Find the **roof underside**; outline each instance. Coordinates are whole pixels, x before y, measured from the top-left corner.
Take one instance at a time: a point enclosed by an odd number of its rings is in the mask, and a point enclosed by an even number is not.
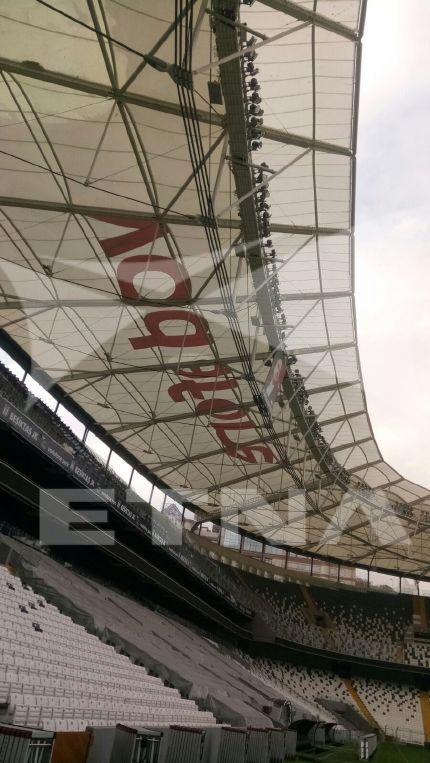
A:
[[[408,481],[382,460],[368,417],[357,348],[354,307],[354,253],[353,242],[357,105],[363,10],[361,0],[257,0],[250,9],[231,0],[143,3],[138,0],[51,0],[0,0],[1,26],[0,325],[66,393],[171,489],[188,490],[209,517],[241,507],[239,524],[273,542],[380,567],[425,575],[430,567],[430,492]],[[259,394],[269,369],[263,363],[283,335],[288,352],[297,355],[297,367],[333,458],[351,475],[349,485],[333,477],[293,399],[267,412]],[[256,61],[264,118],[263,147],[258,153],[241,153],[244,125],[239,35],[234,13],[263,43]],[[266,163],[275,263],[267,263],[256,223],[255,176],[248,165]],[[188,106],[184,109],[184,91],[160,62],[194,70]],[[209,103],[208,80],[221,84],[222,104]],[[184,29],[174,21],[178,11],[190,32],[181,54]],[[224,9],[233,10],[233,25],[225,20]],[[240,256],[245,242],[252,257]],[[296,490],[306,490],[305,505]],[[219,67],[213,62],[234,55]],[[354,500],[344,500],[348,488]]]

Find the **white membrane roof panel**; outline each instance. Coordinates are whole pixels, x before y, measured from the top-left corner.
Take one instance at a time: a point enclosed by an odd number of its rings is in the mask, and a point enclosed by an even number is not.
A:
[[[191,3],[193,14],[178,25],[172,0],[150,4],[137,1],[0,0],[0,324],[40,367],[133,456],[173,489],[200,489],[202,510],[219,517],[222,491],[235,490],[233,504],[244,507],[241,524],[271,540],[413,573],[430,569],[430,547],[426,530],[405,549],[405,541],[428,510],[428,491],[409,482],[382,460],[367,413],[356,339],[354,293],[354,184],[360,45],[364,7],[360,0],[258,1],[250,8],[217,0],[215,10],[237,7],[240,20],[259,33],[258,80],[264,117],[261,151],[246,154],[244,165],[267,163],[271,236],[277,259],[257,273],[242,255],[249,222],[239,204],[237,153],[232,156],[233,132],[243,130],[244,81],[230,102],[222,82],[222,102],[210,102],[208,81],[216,91],[221,74],[216,63],[220,38],[203,3]],[[298,368],[334,459],[349,472],[353,492],[380,488],[393,504],[396,532],[375,525],[379,510],[375,503],[374,515],[359,508],[334,545],[326,540],[345,491],[333,479],[294,397],[276,400],[269,418],[258,400],[269,370],[265,362],[281,320],[287,350],[296,354]],[[174,39],[184,41],[186,22],[192,51],[192,91],[179,90],[172,65],[185,60]],[[293,488],[307,491],[307,538],[294,523]],[[202,214],[210,196],[211,218]],[[215,268],[214,237],[219,258]]]

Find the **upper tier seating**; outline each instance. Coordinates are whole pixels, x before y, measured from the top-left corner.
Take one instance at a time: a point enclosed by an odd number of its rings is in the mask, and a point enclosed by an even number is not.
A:
[[[417,641],[407,641],[405,645],[405,660],[408,664],[430,669],[430,643],[428,643]]]
[[[285,639],[297,641],[312,647],[378,660],[399,662],[403,661],[403,642],[412,621],[412,608],[411,597],[368,592],[360,592],[315,586],[307,588],[308,600],[304,597],[300,585],[293,583],[277,583],[247,575],[247,582],[266,603],[266,607],[261,609],[261,614],[269,623],[271,616],[278,634]],[[407,651],[406,658],[409,662],[412,652]],[[322,616],[321,625],[315,623]],[[430,661],[430,648],[427,656]]]
[[[9,703],[3,720],[17,724],[43,728],[49,730],[83,730],[88,725],[114,725],[118,722],[150,727],[168,726],[173,723],[199,727],[216,725],[215,717],[209,712],[200,712],[194,702],[181,697],[178,690],[166,687],[159,678],[149,675],[144,667],[135,664],[64,615],[5,568],[0,566],[0,704]]]
[[[68,427],[39,399],[31,394],[25,385],[4,367],[0,365],[0,395],[11,403],[28,417],[62,447],[84,461],[86,473],[92,477],[96,485],[115,489],[118,500],[125,501],[125,484],[111,471],[107,472],[106,469],[102,469],[100,462],[96,457]]]
[[[312,598],[317,608],[327,614],[334,626],[331,634],[337,650],[342,643],[346,653],[357,656],[367,656],[371,658],[386,661],[402,661],[402,643],[412,620],[412,597],[405,595],[393,595],[374,592],[352,592],[347,590],[324,588],[315,586],[310,589]]]
[[[275,631],[279,636],[288,640],[296,641],[317,648],[326,648],[326,640],[322,629],[310,623],[305,616],[305,601],[298,585],[288,583],[280,585],[248,575],[247,582],[254,591],[257,598],[261,598],[264,605],[260,609],[260,614]]]

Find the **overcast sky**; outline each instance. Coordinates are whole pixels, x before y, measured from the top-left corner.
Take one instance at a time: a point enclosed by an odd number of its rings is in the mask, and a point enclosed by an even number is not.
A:
[[[364,40],[359,128],[356,239],[356,284],[358,331],[364,379],[369,409],[376,436],[385,459],[406,477],[430,487],[430,315],[430,46],[428,35],[430,24],[430,0],[369,0]]]

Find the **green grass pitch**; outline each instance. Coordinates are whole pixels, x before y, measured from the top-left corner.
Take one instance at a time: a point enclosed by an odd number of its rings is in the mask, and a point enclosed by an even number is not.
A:
[[[379,746],[377,751],[372,759],[372,763],[430,763],[430,751],[425,749],[408,746],[403,746],[393,743],[384,743]],[[332,748],[315,757],[314,760],[323,763],[354,763],[359,760],[357,747],[341,747],[334,749]],[[310,756],[304,759],[298,758],[298,760],[305,760],[310,761]]]

